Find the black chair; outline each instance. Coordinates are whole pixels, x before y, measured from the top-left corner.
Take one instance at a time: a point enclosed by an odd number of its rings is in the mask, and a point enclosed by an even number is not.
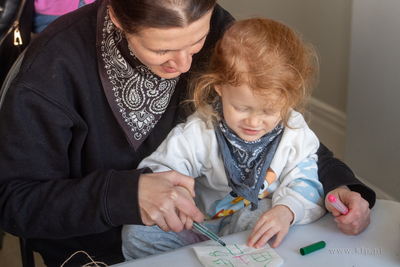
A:
[[[0,249],[2,249],[3,241],[4,232],[0,227]]]
[[[16,60],[10,69],[5,79],[0,91],[0,113],[1,111],[2,105],[4,101],[5,96],[7,93],[10,87],[11,83],[18,73],[25,53],[25,51],[23,51],[19,57]],[[24,238],[19,238],[22,263],[22,267],[35,267],[34,256],[33,251],[29,246],[26,239]]]
[[[19,238],[20,243],[20,247],[22,264],[23,267],[35,267],[34,256],[33,251],[29,246],[27,243],[27,240],[24,238]]]

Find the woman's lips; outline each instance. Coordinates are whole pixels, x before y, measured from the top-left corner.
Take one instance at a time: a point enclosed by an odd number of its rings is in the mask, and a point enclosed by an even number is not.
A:
[[[169,73],[175,73],[178,71],[176,69],[169,67],[161,65],[164,72]]]

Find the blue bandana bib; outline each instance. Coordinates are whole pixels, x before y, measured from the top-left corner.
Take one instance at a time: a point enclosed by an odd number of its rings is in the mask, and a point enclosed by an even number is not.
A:
[[[233,193],[244,198],[252,203],[252,210],[256,209],[258,205],[258,197],[260,189],[264,182],[265,177],[283,133],[283,124],[279,123],[272,131],[266,134],[256,141],[250,142],[242,140],[226,123],[223,118],[215,128],[216,135],[224,164],[225,170],[229,185],[232,189]]]

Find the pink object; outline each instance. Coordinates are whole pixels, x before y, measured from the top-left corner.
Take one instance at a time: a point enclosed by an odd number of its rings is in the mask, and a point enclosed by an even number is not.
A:
[[[328,198],[329,201],[341,214],[346,215],[349,211],[347,207],[338,199],[333,195],[329,195]]]
[[[35,12],[40,14],[47,15],[53,15],[60,16],[77,9],[79,4],[79,0],[35,0]],[[85,0],[85,3],[88,4],[93,2],[96,0]]]

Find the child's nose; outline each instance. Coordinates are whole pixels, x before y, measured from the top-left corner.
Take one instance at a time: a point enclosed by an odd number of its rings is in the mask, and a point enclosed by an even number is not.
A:
[[[259,126],[260,125],[260,121],[261,121],[258,115],[254,115],[250,116],[247,120],[247,124],[251,127],[255,128]]]

